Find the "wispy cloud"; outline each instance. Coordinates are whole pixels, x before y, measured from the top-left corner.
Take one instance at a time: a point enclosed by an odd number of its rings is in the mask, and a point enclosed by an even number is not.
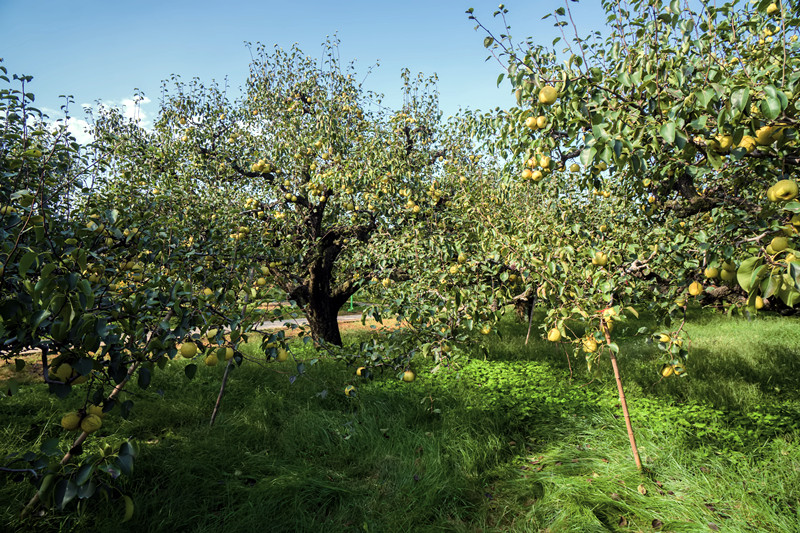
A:
[[[91,143],[94,139],[93,135],[90,132],[91,127],[88,121],[79,118],[71,117],[66,120],[67,131],[74,137],[79,144],[86,144]],[[60,125],[64,123],[64,119],[57,121]]]
[[[123,112],[123,116],[131,120],[141,123],[142,127],[147,128],[150,123],[148,115],[143,106],[144,106],[152,102],[148,97],[139,97],[137,98],[127,98],[122,100],[117,107],[121,107]]]
[[[90,105],[90,109],[101,108],[114,108],[119,109],[124,117],[136,123],[146,130],[152,129],[152,122],[149,111],[144,107],[152,102],[151,99],[145,96],[135,96],[130,98],[124,98],[120,100],[105,100],[100,102],[98,106]]]
[[[92,104],[84,103],[80,106],[88,117],[94,112],[104,108],[108,109],[113,108],[119,109],[123,117],[136,123],[146,130],[152,128],[152,121],[150,117],[150,112],[144,107],[152,101],[146,97],[132,97],[119,100],[107,100]],[[83,118],[71,117],[65,119],[62,112],[44,108],[42,109],[50,118],[50,122],[53,126],[66,124],[68,130],[80,144],[87,144],[92,142],[94,138],[91,132],[91,122]]]

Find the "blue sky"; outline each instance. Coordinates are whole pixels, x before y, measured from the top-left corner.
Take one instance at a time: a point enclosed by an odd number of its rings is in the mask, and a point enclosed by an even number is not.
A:
[[[391,2],[357,0],[334,2],[327,1],[173,0],[125,2],[108,0],[0,0],[0,56],[11,73],[33,75],[37,106],[58,110],[60,93],[73,95],[77,106],[98,101],[119,105],[128,102],[138,87],[151,101],[142,107],[145,117],[156,114],[161,80],[174,73],[187,80],[197,76],[205,81],[227,77],[237,89],[246,77],[250,56],[244,41],[289,47],[296,41],[308,55],[319,55],[326,36],[338,34],[342,60],[355,60],[358,73],[363,76],[378,60],[381,65],[365,80],[367,88],[385,94],[388,106],[396,107],[400,101],[400,71],[404,67],[427,74],[438,73],[441,108],[447,116],[460,108],[485,109],[512,104],[508,86],[495,87],[500,67],[495,61],[485,62],[484,33],[475,31],[464,10],[472,6],[481,21],[499,31],[499,23],[491,18],[498,2],[442,0]],[[530,35],[548,45],[559,33],[551,19],[541,21],[542,16],[565,4],[565,0],[507,1],[512,34],[519,40]],[[603,16],[598,0],[568,2],[582,35],[602,27]]]

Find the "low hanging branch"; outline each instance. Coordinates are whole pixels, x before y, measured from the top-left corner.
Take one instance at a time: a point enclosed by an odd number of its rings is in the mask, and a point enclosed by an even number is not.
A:
[[[112,391],[103,402],[108,402],[114,400],[119,394],[141,364],[141,360],[130,365],[125,377]],[[89,432],[83,431],[72,444],[69,451],[63,456],[59,464],[63,466],[71,460],[74,454],[73,452],[80,447],[90,434]],[[23,509],[20,515],[23,517],[33,510],[40,500],[38,491]]]
[[[109,395],[105,399],[103,403],[114,401],[124,388],[139,367],[145,361],[136,361],[130,365],[124,379],[117,384]],[[63,456],[59,463],[62,466],[66,464],[72,459],[75,454],[74,452],[78,449],[89,436],[89,432],[83,431],[72,444],[69,451]],[[40,496],[38,491],[22,510],[21,515],[23,517],[33,510],[40,501]],[[160,327],[151,333],[147,343],[146,350],[155,334],[161,331]],[[162,322],[168,322],[174,313],[170,308]]]

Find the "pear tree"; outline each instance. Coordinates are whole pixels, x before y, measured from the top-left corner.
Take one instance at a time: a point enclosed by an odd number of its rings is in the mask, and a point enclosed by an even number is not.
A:
[[[373,286],[378,289],[410,276],[399,261],[389,260],[378,251],[392,247],[403,228],[426,216],[431,208],[429,192],[442,171],[441,156],[459,149],[440,133],[439,112],[432,80],[403,73],[403,106],[391,112],[382,105],[380,96],[367,92],[357,80],[354,67],[340,64],[335,43],[326,43],[323,61],[308,57],[296,47],[287,51],[256,45],[249,75],[241,97],[232,98],[225,87],[177,83],[166,89],[160,116],[145,142],[114,134],[109,136],[120,167],[129,167],[132,176],[147,169],[146,190],[164,191],[157,205],[172,211],[171,229],[193,220],[185,232],[194,236],[194,243],[207,241],[226,250],[203,262],[202,276],[230,277],[230,273],[216,260],[224,257],[229,268],[240,272],[252,269],[274,302],[289,302],[284,311],[298,310],[308,318],[312,338],[321,343],[341,345],[337,313],[358,290]]]
[[[752,3],[698,4],[631,2],[626,6],[604,1],[609,36],[578,37],[579,28],[570,29],[569,5],[543,17],[565,31],[549,48],[530,39],[518,46],[506,25],[498,37],[467,11],[486,33],[485,46],[506,68],[500,78],[511,80],[516,106],[485,115],[479,134],[486,138],[488,149],[506,162],[506,172],[573,206],[573,217],[584,217],[584,227],[591,229],[595,241],[602,240],[622,272],[649,281],[650,290],[631,292],[631,298],[667,310],[685,301],[690,283],[702,284],[701,298],[744,289],[743,305],[754,311],[757,297],[792,307],[798,299],[798,271],[793,265],[796,228],[798,151],[796,101],[800,91],[797,48],[799,18],[783,4],[766,1]],[[602,218],[587,219],[584,206],[602,200],[614,205]],[[502,8],[494,14],[505,17],[507,10]]]
[[[502,227],[493,222],[492,239],[504,258],[524,266],[530,288],[549,310],[542,328],[553,342],[571,342],[577,355],[584,352],[589,366],[604,350],[611,356],[624,409],[625,403],[614,354],[619,350],[611,338],[614,322],[644,306],[668,313],[685,309],[689,297],[707,301],[718,295],[744,290],[741,307],[754,311],[768,299],[792,307],[800,294],[794,252],[798,152],[795,103],[800,90],[797,60],[798,18],[780,3],[724,4],[632,1],[624,5],[603,1],[609,35],[579,36],[580,28],[571,28],[570,4],[544,16],[564,31],[549,47],[530,38],[519,44],[512,39],[504,5],[493,14],[504,22],[497,33],[479,21],[471,8],[467,13],[485,35],[484,45],[503,68],[497,84],[509,79],[515,100],[509,108],[484,114],[475,130],[488,155],[504,164],[503,175],[519,184],[505,203],[523,223]],[[686,375],[682,325],[653,339],[664,352],[671,375]],[[526,204],[519,189],[534,189],[538,200]],[[489,211],[478,208],[472,215],[487,222]],[[585,327],[570,331],[576,321]]]

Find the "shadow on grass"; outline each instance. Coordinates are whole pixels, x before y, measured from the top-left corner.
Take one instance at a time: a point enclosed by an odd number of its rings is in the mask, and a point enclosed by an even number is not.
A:
[[[291,386],[285,374],[255,367],[234,370],[217,424],[212,429],[206,426],[218,383],[207,377],[220,369],[201,369],[196,379],[138,411],[126,431],[157,442],[143,447],[131,488],[138,497],[137,517],[159,528],[199,531],[244,531],[258,526],[268,516],[270,531],[472,531],[500,527],[502,508],[496,499],[495,486],[516,469],[515,458],[537,454],[563,440],[572,441],[605,409],[588,400],[593,392],[569,386],[563,372],[543,362],[469,362],[458,370],[431,374],[424,361],[418,363],[418,380],[410,384],[394,380],[354,381],[359,394],[352,399],[342,394],[343,384],[353,379],[352,370],[339,363],[322,361]],[[161,386],[181,377],[178,368],[172,376],[165,374]],[[189,511],[181,502],[193,502]],[[110,524],[97,530],[111,530]]]
[[[780,504],[795,501],[798,453],[795,444],[765,445],[756,453],[731,451],[725,443],[742,432],[729,426],[728,414],[694,406],[665,407],[689,402],[748,406],[778,397],[774,387],[791,388],[796,382],[796,335],[785,332],[772,344],[749,329],[732,336],[716,318],[698,325],[688,378],[658,381],[652,360],[659,352],[631,333],[639,324],[618,330],[623,375],[631,397],[640,450],[651,475],[643,478],[635,471],[609,368],[601,365],[595,381],[573,362],[573,382],[562,350],[537,338],[524,346],[525,326],[509,324],[503,340],[493,340],[489,358],[460,359],[454,370],[431,371],[431,361],[414,360],[418,380],[407,384],[388,376],[372,381],[355,378],[352,367],[324,359],[291,385],[292,364],[246,365],[233,371],[216,426],[207,426],[223,369],[201,367],[193,381],[185,381],[182,360],[155,375],[150,389],[137,395],[133,416],[128,422],[112,416],[106,429],[115,438],[135,437],[141,444],[133,477],[121,487],[137,504],[133,522],[119,525],[120,510],[112,505],[88,508],[83,526],[95,531],[465,531],[631,531],[652,529],[653,520],[663,520],[665,530],[686,530],[719,519],[704,503],[745,501],[746,511],[729,520],[733,531],[755,516],[763,523],[789,523],[792,511],[774,510],[765,494]],[[783,323],[764,324],[768,337],[784,330]],[[346,384],[356,385],[358,395],[349,398],[342,393]],[[757,489],[742,492],[740,476]],[[750,384],[755,396],[743,393]]]

